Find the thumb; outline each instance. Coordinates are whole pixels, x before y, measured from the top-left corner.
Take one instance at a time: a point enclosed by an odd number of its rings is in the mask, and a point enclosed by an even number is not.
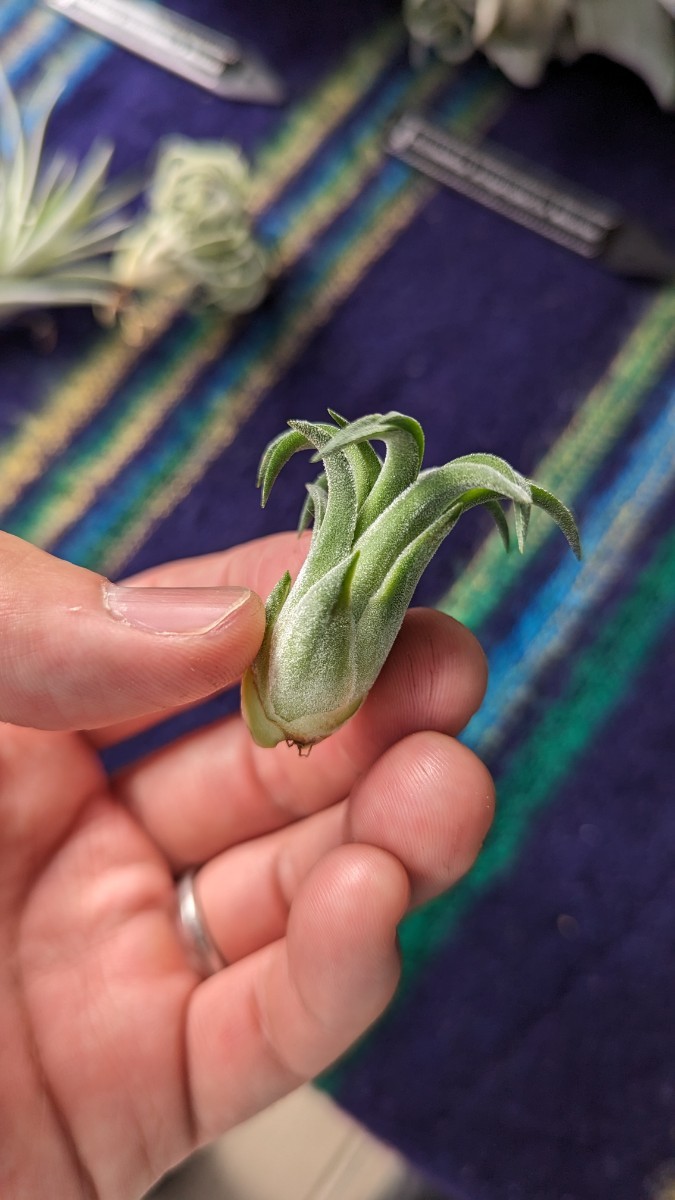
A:
[[[264,631],[264,606],[258,595],[242,587],[165,588],[119,587],[90,571],[64,562],[10,535],[0,533],[0,721],[53,730],[93,728],[175,708],[203,698],[235,682],[257,653]]]

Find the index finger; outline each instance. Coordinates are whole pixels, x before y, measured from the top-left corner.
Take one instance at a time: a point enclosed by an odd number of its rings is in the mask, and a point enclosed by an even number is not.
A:
[[[148,568],[122,581],[129,586],[246,586],[265,597],[287,568],[295,577],[306,556],[311,538],[309,531],[300,535],[290,531],[284,531],[230,547],[225,550],[171,561]]]

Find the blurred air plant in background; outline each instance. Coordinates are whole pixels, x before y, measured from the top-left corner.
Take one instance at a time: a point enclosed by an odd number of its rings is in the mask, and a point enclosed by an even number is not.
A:
[[[149,290],[180,294],[187,300],[208,303],[232,314],[250,311],[260,303],[268,289],[269,267],[267,252],[254,234],[248,209],[249,173],[245,159],[235,147],[221,142],[194,142],[179,137],[168,139],[161,145],[154,174],[146,195],[148,213],[132,225],[120,240],[113,264],[116,278],[123,288],[140,292]]]
[[[110,270],[110,255],[130,219],[126,207],[138,187],[108,184],[108,171],[113,150],[108,144],[94,147],[80,165],[57,151],[45,162],[43,152],[44,134],[51,110],[50,106],[28,132],[20,111],[4,76],[0,71],[0,324],[26,312],[72,305],[106,306],[112,302],[118,289]]]

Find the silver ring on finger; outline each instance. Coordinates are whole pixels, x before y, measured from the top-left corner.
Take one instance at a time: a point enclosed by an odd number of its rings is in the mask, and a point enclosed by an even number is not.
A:
[[[179,879],[176,886],[179,932],[190,963],[194,970],[205,979],[228,966],[211,936],[195,891],[196,869],[189,869]]]

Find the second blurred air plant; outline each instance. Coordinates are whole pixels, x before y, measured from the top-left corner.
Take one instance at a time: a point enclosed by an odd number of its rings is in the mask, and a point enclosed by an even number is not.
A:
[[[267,254],[253,233],[248,208],[249,174],[245,160],[235,147],[222,142],[194,142],[178,137],[169,139],[161,146],[153,178],[147,193],[148,213],[128,229],[120,240],[113,267],[117,281],[125,288],[139,292],[159,290],[212,304],[232,314],[254,310],[267,292],[269,268]]]

